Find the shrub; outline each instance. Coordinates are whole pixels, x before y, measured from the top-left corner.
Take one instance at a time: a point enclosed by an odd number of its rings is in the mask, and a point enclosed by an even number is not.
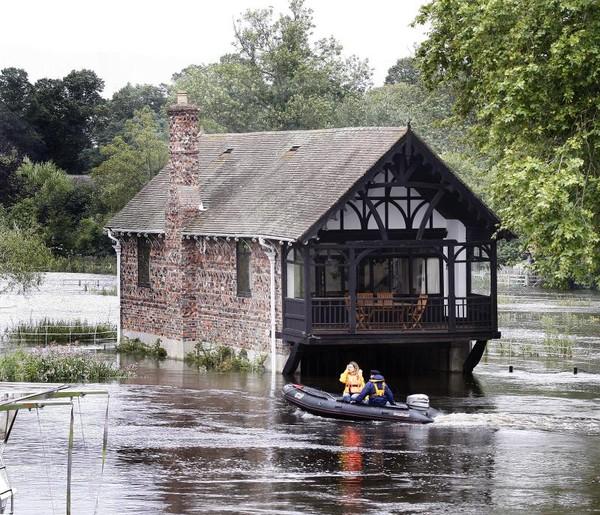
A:
[[[121,369],[112,361],[108,361],[97,355],[87,353],[76,347],[70,346],[51,346],[42,348],[33,348],[26,351],[19,349],[0,356],[0,381],[46,382],[99,382],[111,379],[128,377],[133,374],[133,368]]]
[[[167,357],[167,351],[160,345],[162,340],[157,339],[154,344],[149,345],[136,338],[130,339],[125,337],[121,339],[121,341],[115,348],[116,352],[144,357],[153,357],[159,359],[163,359]]]
[[[247,352],[243,349],[237,352],[231,348],[226,346],[213,346],[205,342],[195,344],[194,350],[186,355],[185,360],[187,363],[206,370],[215,370],[223,372],[228,371],[258,371],[264,369],[264,363],[266,359],[267,355],[261,355],[253,360],[249,360]]]

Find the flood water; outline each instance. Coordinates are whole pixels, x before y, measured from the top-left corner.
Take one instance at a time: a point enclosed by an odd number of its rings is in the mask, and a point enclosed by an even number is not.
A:
[[[279,394],[285,379],[268,374],[200,373],[176,361],[139,362],[138,376],[121,384],[102,385],[110,391],[109,443],[105,472],[101,474],[101,437],[104,421],[105,398],[88,396],[76,405],[73,480],[73,513],[94,513],[98,493],[97,514],[195,513],[590,513],[600,511],[600,295],[588,293],[556,294],[535,290],[504,293],[501,298],[500,319],[505,340],[492,344],[471,380],[457,373],[421,378],[387,378],[398,397],[417,392],[429,393],[432,405],[444,412],[433,424],[425,426],[362,422],[349,423],[312,416],[286,404]],[[4,454],[10,479],[16,488],[17,514],[64,513],[69,409],[58,407],[20,413]],[[335,378],[303,377],[303,382],[336,390]]]

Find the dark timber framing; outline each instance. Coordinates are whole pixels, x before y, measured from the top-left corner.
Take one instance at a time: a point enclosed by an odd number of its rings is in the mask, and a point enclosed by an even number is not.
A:
[[[301,345],[362,344],[417,344],[421,342],[478,341],[478,352],[489,339],[500,338],[497,325],[496,251],[495,232],[500,221],[470,189],[422,142],[409,132],[303,235],[299,242],[282,253],[283,287],[283,325],[281,335],[284,341],[294,345],[294,355],[299,356]],[[412,291],[376,291],[368,259],[382,267],[404,266]],[[292,249],[302,256],[303,295],[299,298],[286,291],[288,258]],[[446,230],[434,227],[434,210],[447,220],[459,220],[465,228],[465,241],[450,240]],[[489,268],[489,283],[486,291],[480,293],[475,286],[476,268],[481,265]],[[336,292],[323,291],[322,283],[326,283],[327,267],[332,267],[335,277],[342,276]],[[405,226],[401,229],[390,227],[391,211],[398,212]],[[370,280],[363,279],[363,285],[369,283],[372,291],[360,291],[359,276],[369,270]],[[347,213],[352,213],[361,227],[347,226]],[[420,291],[414,286],[415,269],[420,270]],[[334,218],[339,221],[338,229],[327,229],[327,223]],[[460,279],[464,294],[458,295],[457,270],[461,270]],[[475,355],[470,358],[469,367],[474,366]],[[429,290],[429,281],[438,287]],[[434,260],[440,260],[437,273]],[[434,259],[430,270],[427,259]],[[386,277],[389,285],[393,279]]]

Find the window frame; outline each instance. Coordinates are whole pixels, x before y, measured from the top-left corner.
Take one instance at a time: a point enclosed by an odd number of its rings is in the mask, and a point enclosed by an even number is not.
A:
[[[143,288],[151,288],[151,283],[150,263],[151,259],[151,243],[149,239],[142,237],[137,237],[137,286]]]
[[[236,243],[236,296],[246,298],[252,297],[251,281],[251,260],[252,250],[248,244],[245,241],[241,240]],[[245,272],[247,284],[242,284],[244,270],[242,268],[244,265],[246,269]]]

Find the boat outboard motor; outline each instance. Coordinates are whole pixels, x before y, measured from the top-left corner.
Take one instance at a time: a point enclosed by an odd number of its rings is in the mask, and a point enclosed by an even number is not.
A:
[[[429,397],[424,394],[415,394],[407,396],[406,403],[409,408],[421,411],[428,411],[430,406],[429,403]]]

